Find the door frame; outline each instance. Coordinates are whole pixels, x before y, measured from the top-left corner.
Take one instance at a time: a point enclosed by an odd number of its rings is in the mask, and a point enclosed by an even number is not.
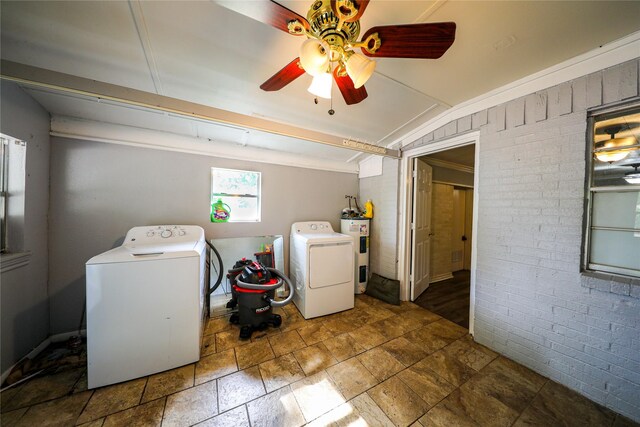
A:
[[[409,301],[411,293],[409,277],[411,264],[411,225],[413,184],[412,175],[412,166],[414,158],[467,145],[475,144],[474,175],[473,211],[472,230],[472,249],[470,280],[470,307],[469,332],[473,335],[474,329],[475,295],[477,252],[477,234],[479,187],[479,174],[480,132],[476,131],[412,149],[402,152],[400,182],[400,217],[398,235],[399,235],[398,274],[400,281],[400,296],[402,300]]]

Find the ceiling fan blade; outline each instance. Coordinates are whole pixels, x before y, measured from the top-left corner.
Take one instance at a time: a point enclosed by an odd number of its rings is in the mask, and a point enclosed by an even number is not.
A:
[[[299,58],[296,58],[288,64],[261,85],[260,88],[265,91],[276,91],[281,89],[306,72],[304,70],[300,64]]]
[[[359,20],[363,14],[370,0],[353,0],[353,4],[355,5],[355,9],[357,10],[356,14],[351,17],[344,19],[344,22],[351,22]],[[339,4],[340,0],[331,0],[331,6],[333,11],[335,15],[339,17],[342,15],[339,10],[340,6]],[[345,10],[349,11],[350,7]]]
[[[434,59],[441,57],[449,48],[455,40],[456,23],[452,22],[444,22],[440,23],[429,23],[383,26],[374,27],[369,29],[362,38],[363,42],[371,35],[377,32],[382,44],[378,50],[372,53],[363,48],[362,52],[367,56],[376,57],[411,58]]]
[[[364,85],[357,89],[355,88],[352,80],[349,76],[345,74],[344,76],[339,75],[339,69],[340,68],[336,67],[333,72],[334,79],[347,105],[351,105],[356,104],[366,99],[368,95]]]
[[[223,1],[217,2],[222,6],[256,20],[272,26],[285,32],[296,35],[302,35],[303,32],[296,34],[289,31],[288,25],[290,21],[298,20],[306,30],[310,29],[310,25],[304,17],[272,0],[264,0],[244,1],[233,0],[229,1]]]

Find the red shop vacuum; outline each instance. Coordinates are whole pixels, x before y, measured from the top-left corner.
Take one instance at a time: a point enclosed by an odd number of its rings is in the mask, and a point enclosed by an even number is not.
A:
[[[281,316],[273,313],[273,307],[283,307],[291,302],[295,291],[289,278],[275,268],[267,267],[256,261],[249,261],[244,259],[237,262],[227,275],[232,285],[232,299],[226,306],[230,308],[237,305],[238,311],[230,316],[230,323],[240,324],[240,339],[250,339],[253,331],[264,330],[270,326],[279,327],[282,321]],[[279,301],[275,300],[275,291],[286,283],[289,289],[289,295],[283,300]]]

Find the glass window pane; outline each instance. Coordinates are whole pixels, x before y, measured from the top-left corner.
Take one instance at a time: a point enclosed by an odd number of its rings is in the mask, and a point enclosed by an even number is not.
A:
[[[261,173],[259,172],[216,168],[212,168],[212,184],[211,203],[215,204],[219,198],[230,207],[229,222],[260,222],[260,187]]]
[[[231,197],[225,196],[219,198],[230,207],[229,222],[248,221],[256,222],[260,221],[259,204],[258,198]]]
[[[640,107],[635,106],[630,108],[596,116],[594,120],[593,135],[593,178],[593,186],[597,187],[604,186],[618,186],[639,185],[638,178],[640,162]]]
[[[247,171],[212,168],[212,193],[237,194],[243,195],[245,194],[258,196],[259,192],[259,181],[260,173]]]
[[[593,194],[592,226],[601,227],[632,228],[640,229],[640,190],[633,192],[598,192]]]
[[[615,162],[601,162],[594,158],[593,173],[593,187],[614,186],[620,186],[639,185],[638,176],[640,176],[640,168],[636,168],[636,165],[640,166],[640,148],[633,150],[628,150],[626,157],[622,160]]]
[[[618,231],[602,230],[592,230],[591,239],[591,245],[590,262],[599,264],[636,270],[640,273],[640,233]]]

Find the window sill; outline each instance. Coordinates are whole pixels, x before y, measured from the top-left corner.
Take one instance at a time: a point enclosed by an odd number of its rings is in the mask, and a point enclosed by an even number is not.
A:
[[[0,273],[4,273],[28,265],[30,261],[31,253],[29,252],[21,252],[19,253],[9,253],[0,255]]]
[[[581,272],[581,283],[583,287],[599,290],[599,291],[640,298],[640,278],[634,278],[601,272],[585,270]]]

